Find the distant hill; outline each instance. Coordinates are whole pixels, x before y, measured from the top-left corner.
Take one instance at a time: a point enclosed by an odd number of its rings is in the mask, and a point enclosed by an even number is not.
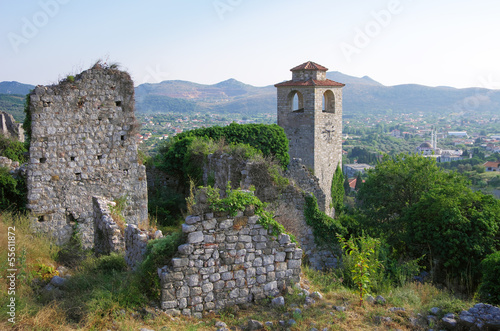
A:
[[[5,82],[0,82],[0,94],[10,94],[25,95],[29,93],[31,89],[34,89],[35,87],[34,85],[24,84],[14,81],[3,81]]]
[[[386,86],[367,76],[360,78],[332,71],[327,73],[327,78],[346,84],[343,94],[343,105],[344,115],[355,115],[368,113],[383,114],[391,112],[396,113],[438,113],[445,114],[468,111],[473,112],[485,112],[496,114],[500,111],[500,90],[492,90],[476,88],[457,89],[450,87],[430,87],[421,85],[409,84],[390,86]],[[234,79],[229,79],[216,84],[208,85],[179,80],[164,81],[156,84],[142,84],[136,87],[136,108],[138,112],[178,112],[187,113],[195,111],[209,111],[217,113],[276,113],[276,91],[275,86],[257,87],[240,82]],[[0,82],[0,105],[0,109],[12,113],[17,120],[22,120],[22,104],[24,96],[34,86],[15,82]]]
[[[498,112],[500,108],[500,90],[491,90],[475,88],[458,89],[450,87],[431,87],[413,84],[386,86],[367,76],[360,78],[332,71],[327,73],[327,78],[346,84],[343,94],[343,109],[345,115],[354,115],[366,113],[384,114],[389,112],[398,113],[446,113],[467,111],[476,112]],[[146,109],[153,111],[161,111],[161,108],[145,107],[142,102],[149,94],[190,101],[196,110],[208,110],[216,112],[259,113],[269,113],[276,112],[276,91],[274,86],[256,87],[242,83],[233,79],[231,79],[212,85],[206,85],[183,81],[166,81],[156,84],[143,84],[136,88],[137,109],[142,112]]]
[[[238,113],[255,112],[259,113],[264,112],[270,112],[276,108],[276,92],[274,87],[256,87],[242,83],[234,79],[230,79],[213,85],[204,85],[180,80],[166,81],[156,84],[143,84],[136,87],[136,109],[141,112],[162,111],[161,104],[170,104],[177,103],[182,104],[181,113],[189,109],[194,109],[198,111],[207,110],[217,112],[234,112]],[[152,103],[150,95],[154,95],[156,103]],[[181,103],[180,99],[189,103]],[[169,106],[165,109],[172,109]]]

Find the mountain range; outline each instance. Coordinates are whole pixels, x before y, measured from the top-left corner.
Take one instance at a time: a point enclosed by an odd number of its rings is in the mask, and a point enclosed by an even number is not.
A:
[[[467,112],[496,113],[500,110],[500,90],[491,90],[479,88],[466,88],[460,89],[449,87],[434,87],[412,84],[386,86],[366,76],[360,78],[333,71],[327,72],[327,78],[346,84],[343,90],[343,116],[358,115],[369,113],[379,114],[392,113],[438,113],[443,114]],[[234,79],[229,79],[216,84],[208,85],[179,80],[170,80],[155,84],[149,83],[139,85],[135,88],[136,96],[136,108],[138,112],[178,112],[187,113],[195,111],[207,111],[219,113],[237,113],[248,114],[276,112],[276,90],[274,86],[257,87],[240,82]],[[0,109],[13,113],[17,120],[22,120],[23,115],[22,111],[24,95],[35,86],[14,82],[0,82]]]

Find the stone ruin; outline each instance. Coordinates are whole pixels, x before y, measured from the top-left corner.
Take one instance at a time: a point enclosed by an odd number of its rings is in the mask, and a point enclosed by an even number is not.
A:
[[[245,213],[241,212],[235,217],[230,217],[224,214],[204,213],[187,217],[182,229],[187,236],[187,243],[180,246],[176,255],[167,266],[159,270],[162,291],[161,298],[161,307],[168,313],[174,315],[182,314],[187,316],[202,317],[204,313],[221,310],[226,307],[250,302],[270,296],[274,296],[287,287],[296,284],[300,281],[302,250],[290,240],[290,236],[286,234],[276,236],[259,224],[259,216],[253,214],[252,209],[247,209]]]
[[[1,111],[0,114],[0,134],[1,134],[9,138],[12,138],[21,142],[24,142],[25,139],[24,134],[24,130],[21,123],[16,123],[13,116],[7,112]]]
[[[74,77],[70,76],[57,85],[47,86],[37,86],[30,94],[29,110],[31,117],[31,133],[30,156],[27,172],[28,201],[27,208],[37,215],[34,225],[37,230],[52,234],[58,244],[67,243],[76,230],[84,248],[94,247],[94,222],[92,197],[100,197],[110,200],[121,198],[126,199],[126,208],[122,213],[129,224],[139,224],[147,221],[147,185],[145,167],[139,163],[135,134],[139,125],[134,116],[134,85],[128,73],[97,64],[92,68]]]

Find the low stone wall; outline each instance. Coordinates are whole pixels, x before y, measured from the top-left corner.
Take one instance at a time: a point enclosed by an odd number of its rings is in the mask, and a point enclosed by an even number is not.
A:
[[[253,300],[275,295],[288,284],[293,284],[300,281],[302,250],[296,247],[288,235],[273,236],[258,223],[259,217],[254,215],[241,213],[235,218],[221,217],[215,218],[211,212],[198,216],[188,216],[182,230],[187,236],[187,243],[179,247],[176,255],[168,266],[163,267],[160,273],[162,291],[161,306],[168,313],[199,317],[212,310],[216,311],[228,306],[249,302]]]
[[[111,216],[109,205],[114,205],[115,203],[100,197],[92,197],[93,204],[94,226],[94,248],[96,253],[106,255],[115,252],[121,252],[125,250],[125,243],[124,238],[119,226],[116,223]]]

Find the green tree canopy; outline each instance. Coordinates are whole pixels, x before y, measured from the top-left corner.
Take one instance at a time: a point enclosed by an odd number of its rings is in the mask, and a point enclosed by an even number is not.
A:
[[[420,200],[423,194],[434,188],[454,183],[458,191],[467,189],[465,178],[453,172],[446,172],[438,167],[434,159],[416,155],[407,155],[401,154],[393,157],[385,156],[382,162],[373,169],[369,170],[366,180],[360,188],[357,196],[359,207],[366,217],[370,227],[377,228],[378,235],[383,233],[389,236],[404,231],[399,223],[399,219],[407,210]]]

